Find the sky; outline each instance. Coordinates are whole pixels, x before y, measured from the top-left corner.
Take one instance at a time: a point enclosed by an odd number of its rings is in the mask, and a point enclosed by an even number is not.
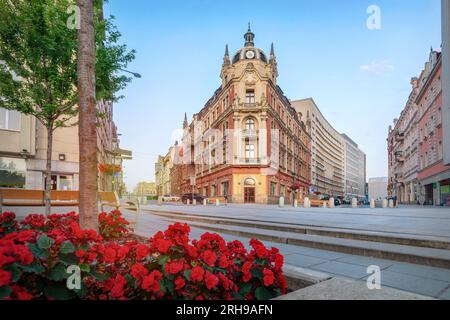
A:
[[[227,1],[207,0],[110,0],[105,12],[115,17],[115,23],[122,34],[121,42],[136,50],[136,59],[128,66],[128,70],[140,73],[143,77],[135,80],[121,93],[125,97],[114,105],[114,119],[120,134],[121,147],[133,150],[133,160],[124,162],[125,181],[130,192],[139,181],[154,181],[154,164],[159,154],[165,154],[176,138],[174,132],[181,129],[185,111],[189,119],[200,110],[220,85],[220,74],[225,44],[229,45],[231,55],[244,45],[243,37],[249,21],[255,34],[255,46],[268,53],[273,41],[279,69],[278,83],[288,98],[294,100],[312,97],[326,118],[338,131],[351,137],[367,155],[367,177],[387,176],[387,151],[386,142],[388,127],[403,109],[411,89],[410,78],[419,75],[428,58],[431,47],[440,50],[441,42],[440,17],[440,0],[291,0],[269,1],[231,0]],[[381,29],[368,29],[367,22],[371,15],[366,12],[370,5],[376,5],[380,9]]]

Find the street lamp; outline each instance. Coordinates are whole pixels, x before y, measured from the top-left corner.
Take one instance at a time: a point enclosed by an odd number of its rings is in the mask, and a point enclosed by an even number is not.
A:
[[[132,74],[135,78],[140,78],[142,77],[141,74],[137,73],[122,69],[118,69],[121,71]]]

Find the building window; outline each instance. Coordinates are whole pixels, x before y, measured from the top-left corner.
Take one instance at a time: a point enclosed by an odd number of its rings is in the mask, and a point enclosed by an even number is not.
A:
[[[282,185],[280,187],[280,196],[284,197],[285,195],[285,187],[286,186]]]
[[[21,114],[18,112],[14,110],[9,110],[0,108],[0,129],[7,130],[20,131],[21,127]]]
[[[24,159],[8,158],[4,158],[0,157],[0,187],[7,188],[25,188],[25,179],[26,165]]]
[[[255,145],[250,143],[248,139],[246,139],[245,150],[245,158],[248,159],[254,159],[255,157]]]
[[[276,196],[277,183],[275,182],[270,182],[270,196]]]
[[[246,103],[251,104],[255,103],[255,91],[252,89],[248,89],[246,92]]]
[[[229,183],[227,180],[226,182],[222,182],[222,188],[221,186],[222,192],[222,196],[228,196],[229,194]]]
[[[251,130],[255,130],[255,120],[252,118],[250,118],[245,121],[245,129],[251,131]]]

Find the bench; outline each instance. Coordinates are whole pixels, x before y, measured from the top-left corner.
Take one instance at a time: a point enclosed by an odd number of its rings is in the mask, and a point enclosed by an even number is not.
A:
[[[328,207],[328,201],[324,200],[314,199],[309,199],[311,207],[323,207],[325,203]],[[300,203],[298,204],[303,205],[304,201],[305,200],[302,200],[298,202]]]
[[[104,207],[107,206],[112,207],[118,210],[121,208],[132,211],[136,212],[136,216],[135,221],[131,223],[137,226],[139,211],[139,206],[137,202],[136,203],[129,201],[125,202],[125,204],[121,203],[118,195],[117,192],[111,192],[99,191],[98,195],[101,208],[101,211],[104,212]]]
[[[43,190],[10,189],[6,188],[0,188],[0,206],[23,207],[31,207],[36,206],[38,207],[45,206],[45,191]],[[79,195],[78,191],[51,191],[51,206],[57,207],[62,206],[62,207],[75,206],[79,206]]]

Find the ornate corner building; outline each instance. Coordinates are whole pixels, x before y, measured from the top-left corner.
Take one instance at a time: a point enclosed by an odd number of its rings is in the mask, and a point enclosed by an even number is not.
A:
[[[192,192],[199,193],[208,197],[226,196],[229,203],[276,203],[281,196],[285,197],[287,203],[291,203],[296,196],[300,201],[310,186],[310,144],[311,138],[299,113],[294,109],[277,84],[278,70],[273,44],[269,55],[254,45],[255,36],[249,27],[245,37],[245,45],[230,57],[227,45],[221,71],[221,85],[199,113],[195,114],[190,124],[185,116],[183,137],[181,142],[175,145],[174,165],[171,171],[172,186],[177,188],[181,194]]]

